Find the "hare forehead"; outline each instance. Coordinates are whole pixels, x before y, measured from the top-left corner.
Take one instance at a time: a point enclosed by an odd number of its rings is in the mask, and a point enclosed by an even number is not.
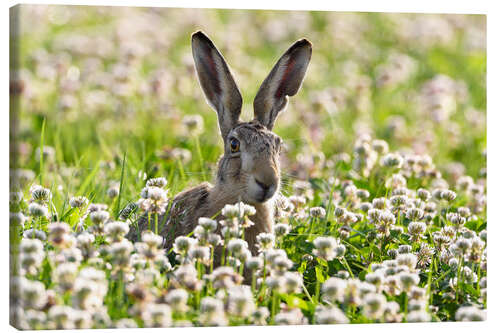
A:
[[[250,122],[241,124],[237,127],[234,130],[239,139],[245,143],[247,150],[256,152],[261,153],[266,151],[269,152],[274,152],[278,150],[280,142],[281,141],[278,135],[268,130],[264,127],[254,123]]]

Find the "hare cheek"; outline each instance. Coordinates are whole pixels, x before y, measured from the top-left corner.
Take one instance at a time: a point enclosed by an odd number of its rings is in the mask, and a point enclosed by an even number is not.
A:
[[[249,177],[247,186],[248,190],[248,194],[250,198],[255,201],[261,201],[262,195],[262,190],[259,186],[253,179],[253,177]]]
[[[254,165],[252,157],[250,154],[243,152],[241,154],[241,171],[244,173],[248,174],[252,172]]]

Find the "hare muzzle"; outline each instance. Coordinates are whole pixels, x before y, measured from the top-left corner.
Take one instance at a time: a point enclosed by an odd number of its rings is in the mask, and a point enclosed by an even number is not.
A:
[[[250,178],[248,186],[249,194],[256,202],[261,203],[266,201],[272,198],[277,191],[279,182],[279,175],[275,166],[265,164],[271,164],[268,162],[266,163],[257,163],[258,170]]]

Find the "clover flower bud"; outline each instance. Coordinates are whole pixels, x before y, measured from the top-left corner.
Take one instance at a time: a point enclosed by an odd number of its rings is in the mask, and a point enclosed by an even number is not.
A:
[[[388,152],[389,148],[389,147],[387,142],[383,140],[373,140],[372,142],[372,146],[373,150],[380,154],[385,154]]]
[[[273,234],[269,233],[261,233],[259,234],[258,234],[256,239],[257,241],[257,246],[260,252],[270,249],[274,247],[275,237]]]
[[[258,325],[266,325],[267,323],[267,319],[269,316],[269,311],[267,307],[259,307],[251,314],[252,322],[253,324]]]
[[[477,307],[471,306],[462,306],[456,311],[455,318],[458,321],[482,321],[486,320],[486,312],[483,310],[478,309]]]
[[[380,318],[382,315],[387,301],[384,295],[376,293],[368,293],[364,298],[363,313],[367,318],[376,319]]]
[[[320,257],[328,261],[336,258],[339,253],[337,249],[340,244],[338,240],[332,237],[317,237],[313,242],[315,248],[313,251],[313,255]]]
[[[442,192],[441,190],[440,198],[445,200],[449,202],[455,200],[456,196],[456,193],[450,190],[443,190]]]
[[[81,208],[87,206],[89,202],[87,198],[83,196],[79,196],[75,197],[72,197],[69,202],[69,203],[72,208]]]
[[[418,198],[425,202],[429,200],[431,196],[431,194],[428,190],[421,188],[417,190],[417,194]]]
[[[100,225],[108,221],[110,215],[109,212],[108,212],[104,210],[99,210],[97,211],[91,212],[89,216],[92,223],[96,225]]]
[[[166,186],[167,185],[167,181],[166,178],[162,177],[157,177],[159,178],[152,178],[148,180],[147,179],[146,186],[149,187],[155,187],[162,188]]]
[[[333,303],[334,302],[342,299],[344,290],[345,290],[346,284],[345,280],[335,277],[331,277],[323,283],[321,291],[322,291],[322,296],[325,300]]]
[[[46,206],[39,204],[36,202],[31,202],[28,207],[28,211],[30,215],[36,218],[45,217],[47,218],[48,216],[48,209]]]
[[[173,311],[177,312],[182,313],[186,312],[188,309],[187,303],[189,294],[183,289],[175,289],[170,291],[169,291],[166,297],[166,302],[169,304]]]
[[[383,156],[381,161],[383,165],[390,168],[394,168],[398,169],[402,167],[403,163],[403,159],[402,156],[396,153],[389,153],[384,156]]]
[[[285,236],[290,232],[291,228],[288,224],[280,223],[279,223],[274,226],[274,232],[277,237],[281,237]]]
[[[30,189],[31,195],[33,200],[39,203],[46,203],[50,201],[52,195],[50,190],[39,185],[33,185]]]
[[[311,217],[320,218],[324,218],[326,215],[326,210],[322,207],[313,207],[309,210]]]
[[[198,223],[205,231],[210,232],[214,232],[217,228],[217,223],[215,220],[208,218],[204,217],[201,217],[198,219]]]
[[[334,324],[345,324],[349,323],[349,319],[345,315],[340,309],[334,306],[327,307],[323,306],[319,306],[315,313],[316,321],[319,324],[327,325]]]

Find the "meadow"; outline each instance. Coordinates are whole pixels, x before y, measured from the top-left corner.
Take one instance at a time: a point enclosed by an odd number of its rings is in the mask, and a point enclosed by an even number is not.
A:
[[[477,15],[354,13],[21,5],[11,10],[11,116],[10,193],[11,285],[11,324],[22,329],[244,325],[280,325],[485,320],[487,303],[486,262],[486,16]],[[229,231],[222,237],[212,232],[219,221],[208,215],[193,234],[178,238],[172,249],[162,249],[162,239],[153,228],[134,242],[124,237],[151,206],[146,201],[166,206],[178,192],[214,178],[218,157],[224,152],[215,113],[207,104],[196,77],[191,50],[191,33],[201,29],[211,37],[231,67],[243,97],[242,119],[253,119],[253,99],[260,84],[282,53],[295,41],[304,37],[313,43],[312,59],[301,89],[278,118],[273,131],[283,139],[281,192],[286,202],[276,218],[274,232],[259,236],[259,253],[252,256],[242,238],[246,222],[252,221],[253,208],[242,204],[226,207],[221,213]],[[224,266],[213,267],[213,247],[224,247]],[[244,279],[244,267],[252,272],[251,282]]]

